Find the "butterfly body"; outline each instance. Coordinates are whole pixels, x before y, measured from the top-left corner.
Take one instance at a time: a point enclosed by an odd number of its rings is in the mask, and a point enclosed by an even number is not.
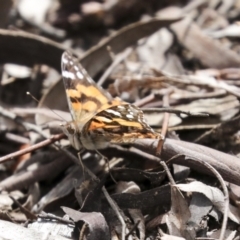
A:
[[[64,52],[62,59],[62,74],[69,107],[73,120],[72,122],[66,124],[63,129],[64,132],[68,137],[73,147],[79,150],[83,147],[90,150],[106,148],[110,143],[121,144],[131,143],[140,138],[152,138],[157,139],[162,138],[161,134],[154,132],[152,128],[147,124],[144,118],[143,113],[139,108],[126,102],[125,102],[118,98],[114,98],[95,83],[87,73],[86,71],[69,52]]]

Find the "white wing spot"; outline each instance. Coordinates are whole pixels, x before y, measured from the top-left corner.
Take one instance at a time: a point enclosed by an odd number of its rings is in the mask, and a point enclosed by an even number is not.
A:
[[[121,114],[118,112],[111,109],[106,109],[105,111],[119,117],[121,117]]]
[[[125,108],[125,107],[120,105],[121,106],[116,107],[120,110],[124,110]]]
[[[73,61],[71,60],[69,61],[70,65],[73,65]]]
[[[68,77],[68,71],[63,70],[62,73],[63,78],[64,77]]]
[[[94,118],[96,119],[103,122],[110,123],[112,122],[112,120],[103,116],[98,116]]]
[[[71,72],[67,71],[62,71],[62,73],[63,77],[72,79],[73,81],[75,78],[75,74]]]
[[[68,63],[68,59],[67,59],[63,57],[62,60],[63,63],[66,64]]]
[[[143,118],[140,116],[138,116],[138,120],[139,122],[143,122]]]
[[[83,74],[79,71],[77,71],[77,76],[79,79],[83,79]]]
[[[74,69],[77,71],[79,71],[78,65],[77,67],[75,64]]]
[[[134,116],[131,114],[127,114],[126,117],[130,119],[134,119]]]

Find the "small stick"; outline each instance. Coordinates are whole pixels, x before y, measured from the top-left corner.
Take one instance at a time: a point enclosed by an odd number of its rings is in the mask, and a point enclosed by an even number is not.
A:
[[[29,147],[15,152],[4,156],[2,157],[0,157],[0,163],[2,163],[13,159],[14,158],[18,157],[27,153],[32,152],[38,149],[49,145],[64,138],[66,136],[63,134],[57,134],[59,135],[54,135],[48,139],[45,140],[39,143],[33,145]]]
[[[161,161],[160,163],[164,169],[168,177],[169,181],[171,185],[175,185],[176,184],[170,172],[166,163],[167,162]]]
[[[50,213],[40,212],[42,213],[38,214],[38,217],[42,219],[47,219],[56,220],[61,223],[71,224],[74,225],[74,222],[71,220],[65,219],[61,217],[56,216]]]
[[[111,73],[115,67],[119,64],[125,59],[126,59],[128,55],[132,52],[132,48],[127,48],[124,52],[115,57],[112,63],[104,73],[99,80],[97,84],[98,86],[102,86],[105,81],[107,78]]]
[[[9,196],[13,201],[20,209],[23,214],[25,214],[26,217],[31,220],[37,220],[37,216],[27,209],[20,204],[18,200],[16,200],[13,196],[9,195]]]
[[[156,155],[159,156],[160,156],[163,145],[164,140],[167,133],[169,120],[169,115],[170,117],[169,113],[165,112],[164,115],[164,119],[162,127],[162,131],[161,133],[164,137],[163,139],[159,139],[158,144],[156,150]],[[170,91],[169,91],[165,94],[163,98],[163,102],[164,106],[169,106],[169,95],[170,95],[172,91],[170,88]]]
[[[167,107],[162,107],[164,108],[141,108],[141,110],[145,113],[151,113],[155,112],[160,113],[165,113],[165,112],[177,114],[177,115],[184,114],[188,116],[201,117],[207,117],[210,115],[207,113],[196,113],[188,112],[184,111],[171,108]]]
[[[121,239],[124,240],[125,240],[126,226],[126,224],[122,215],[119,210],[118,206],[117,205],[114,201],[110,196],[107,191],[105,187],[103,185],[102,190],[108,202],[112,208],[115,212],[118,218],[121,223],[122,227],[122,232]]]
[[[128,234],[126,234],[125,239],[129,239],[128,238],[132,233],[138,226],[140,222],[140,220],[138,220],[134,225],[131,230],[130,230]]]

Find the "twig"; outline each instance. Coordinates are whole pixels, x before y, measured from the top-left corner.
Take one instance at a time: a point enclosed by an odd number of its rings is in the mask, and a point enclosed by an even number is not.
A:
[[[151,101],[155,100],[155,94],[152,93],[150,94],[149,95],[134,102],[134,106],[135,105],[138,107],[144,106],[150,102],[153,102]],[[144,110],[144,108],[141,109]],[[146,109],[147,111],[147,108]]]
[[[9,195],[9,196],[13,201],[20,209],[23,214],[25,214],[26,217],[32,220],[36,220],[37,218],[37,216],[21,205],[18,200],[16,200],[13,196]]]
[[[57,134],[59,135],[54,135],[48,139],[45,140],[39,143],[33,145],[29,147],[15,152],[7,155],[0,158],[0,163],[6,162],[7,161],[12,160],[12,159],[25,154],[31,152],[32,152],[38,149],[49,145],[64,138],[66,136],[63,134]]]
[[[42,219],[51,219],[56,220],[61,223],[72,224],[74,225],[74,222],[71,220],[65,219],[61,217],[56,216],[50,213],[40,212],[42,213],[38,214],[38,217]]]
[[[188,112],[184,111],[171,108],[167,107],[162,107],[164,108],[141,108],[141,110],[145,113],[154,113],[152,112],[162,113],[166,112],[171,113],[178,114],[176,115],[184,114],[188,116],[201,117],[207,117],[210,115],[206,113],[196,113]]]
[[[164,116],[164,121],[163,121],[161,134],[165,137],[167,133],[169,120],[169,113],[166,113],[165,111]],[[164,139],[159,139],[158,144],[156,150],[156,155],[159,156],[160,156],[163,145]],[[170,88],[170,91],[169,91],[164,95],[163,100],[163,105],[169,107],[169,96],[172,91]]]
[[[131,229],[127,235],[126,233],[125,239],[129,239],[128,238],[132,233],[138,226],[140,222],[140,220],[138,220]]]
[[[111,46],[109,45],[107,45],[106,48],[107,52],[108,50],[109,57],[110,57],[112,61],[114,61],[115,55],[115,54],[112,50]]]
[[[160,162],[160,163],[164,169],[168,177],[169,181],[171,185],[175,185],[175,182],[168,168],[166,163],[163,161]]]
[[[121,223],[122,227],[122,234],[121,239],[124,240],[125,240],[126,226],[124,219],[122,216],[122,215],[119,210],[119,208],[115,202],[108,193],[105,187],[102,187],[102,190],[108,202],[112,208],[115,212],[117,216],[117,217]]]
[[[104,73],[99,80],[97,84],[101,87],[107,78],[111,73],[115,67],[119,64],[125,59],[126,59],[128,55],[132,52],[132,48],[127,48],[124,52],[119,54],[119,55],[115,57],[113,62],[112,63],[107,69]]]

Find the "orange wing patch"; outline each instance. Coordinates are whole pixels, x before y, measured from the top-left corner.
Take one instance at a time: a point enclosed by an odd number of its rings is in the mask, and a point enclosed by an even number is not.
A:
[[[143,127],[141,123],[137,122],[129,121],[125,119],[118,118],[114,118],[114,122],[115,121],[119,123],[119,125],[130,127],[137,127],[135,128],[143,129]]]
[[[77,92],[78,90],[80,97],[82,93],[88,97],[95,97],[99,102],[104,103],[108,102],[108,98],[103,95],[101,91],[99,91],[95,86],[89,85],[91,86],[87,86],[80,84],[79,83],[76,87]]]

